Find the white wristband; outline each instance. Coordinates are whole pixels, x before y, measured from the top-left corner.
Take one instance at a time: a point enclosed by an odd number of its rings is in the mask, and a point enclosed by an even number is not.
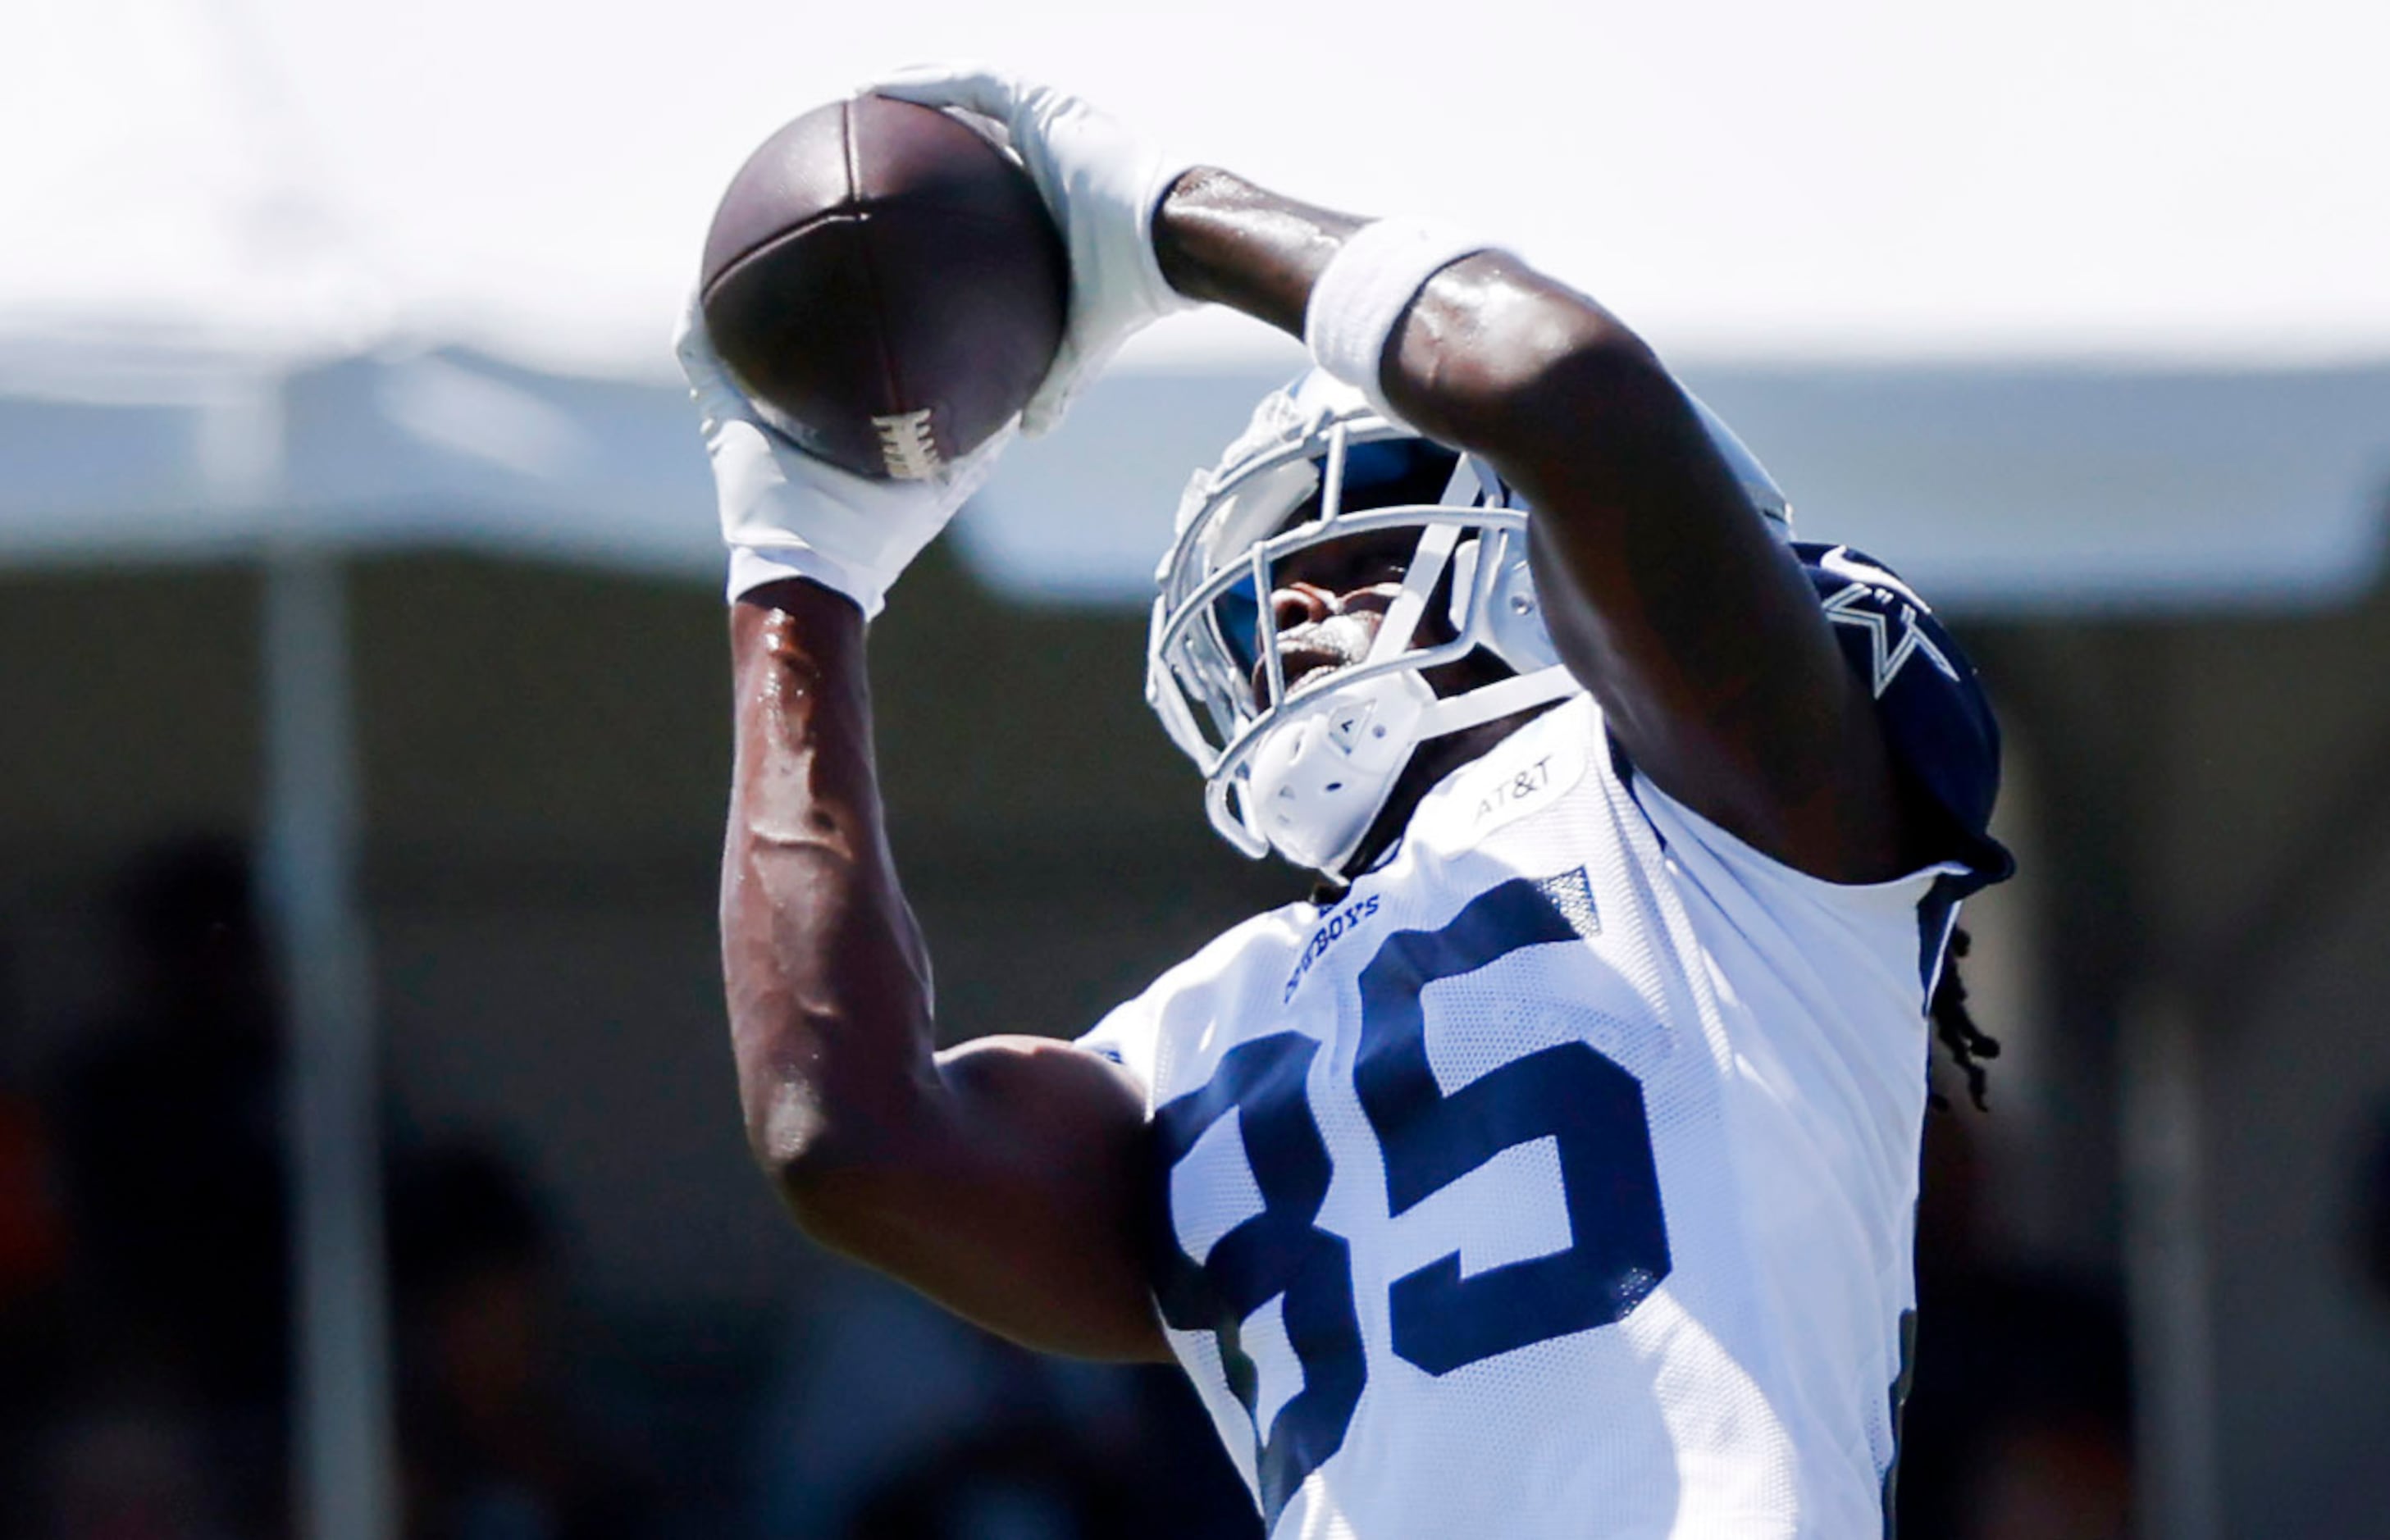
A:
[[[1399,421],[1384,396],[1381,382],[1382,360],[1393,333],[1419,291],[1437,271],[1464,257],[1495,248],[1490,242],[1439,221],[1402,217],[1374,221],[1349,237],[1317,279],[1306,305],[1304,340],[1316,363],[1329,374],[1360,390],[1373,407],[1390,421]]]

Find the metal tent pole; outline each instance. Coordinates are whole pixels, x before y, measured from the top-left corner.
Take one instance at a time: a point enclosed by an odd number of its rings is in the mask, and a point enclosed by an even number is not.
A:
[[[378,1075],[367,938],[354,891],[357,801],[344,573],[335,556],[296,544],[269,558],[263,602],[266,766],[265,886],[274,910],[288,1025],[287,1101],[293,1223],[293,1496],[297,1534],[310,1540],[392,1540],[396,1527],[389,1329],[381,1226]]]
[[[2124,1025],[2122,1109],[2125,1174],[2125,1260],[2130,1317],[2135,1409],[2137,1534],[2168,1540],[2221,1540],[2223,1521],[2217,1462],[2213,1345],[2201,1169],[2199,1021],[2184,998],[2155,984],[2131,1004]]]

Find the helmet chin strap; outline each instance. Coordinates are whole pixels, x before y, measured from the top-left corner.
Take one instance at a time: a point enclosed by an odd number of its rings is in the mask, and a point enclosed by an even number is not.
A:
[[[1254,757],[1248,787],[1266,839],[1290,860],[1338,876],[1381,815],[1394,785],[1421,745],[1564,697],[1579,687],[1565,667],[1556,663],[1522,672],[1454,696],[1441,699],[1417,672],[1390,673],[1330,694],[1272,732]],[[1449,568],[1457,586],[1494,581],[1495,572],[1479,571],[1476,539],[1463,546],[1461,526],[1437,522],[1423,529],[1401,586],[1385,612],[1364,663],[1381,663],[1410,651],[1428,603]],[[1470,559],[1454,562],[1456,549]]]
[[[1579,687],[1564,666],[1557,664],[1519,672],[1507,678],[1449,698],[1439,698],[1419,714],[1413,742],[1417,743],[1460,732],[1572,693]],[[1461,543],[1463,529],[1455,524],[1433,524],[1423,531],[1401,588],[1388,610],[1365,661],[1376,663],[1409,650],[1430,598]],[[1472,537],[1455,573],[1455,609],[1462,605],[1461,586],[1477,581],[1479,540]],[[1453,474],[1456,484],[1469,469],[1465,461]]]
[[[1246,793],[1253,802],[1262,837],[1292,863],[1339,876],[1381,813],[1396,782],[1422,744],[1570,696],[1581,688],[1563,664],[1555,664],[1525,674],[1515,674],[1449,699],[1434,698],[1422,676],[1407,672],[1383,675],[1330,694],[1273,731],[1253,760]]]
[[[1568,697],[1581,687],[1565,665],[1556,663],[1525,674],[1516,674],[1450,699],[1441,699],[1420,717],[1419,739],[1422,741],[1460,732],[1524,710]]]

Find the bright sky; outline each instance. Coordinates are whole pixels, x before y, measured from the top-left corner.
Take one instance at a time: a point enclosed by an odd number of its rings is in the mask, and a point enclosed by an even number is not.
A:
[[[2004,0],[1998,5],[1860,0],[1304,5],[1266,0],[1139,6],[1047,0],[813,3],[510,0],[19,0],[0,20],[1,318],[80,310],[221,311],[253,323],[296,309],[334,327],[379,325],[379,288],[400,324],[576,367],[654,373],[715,196],[743,154],[776,124],[895,61],[977,54],[1077,88],[1172,146],[1315,200],[1360,210],[1433,212],[1484,226],[1608,302],[1666,348],[1703,355],[2062,354],[2299,359],[2390,354],[2390,6],[2329,0]],[[1147,359],[1244,350],[1251,340],[1231,317],[1172,323],[1144,349]],[[365,288],[320,256],[328,247],[362,253],[379,276]]]

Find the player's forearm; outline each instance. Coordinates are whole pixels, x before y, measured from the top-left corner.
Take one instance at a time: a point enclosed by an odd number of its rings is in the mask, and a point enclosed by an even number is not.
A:
[[[732,608],[731,624],[737,703],[734,783],[720,893],[725,980],[747,1130],[756,1158],[795,1200],[810,1172],[881,1157],[917,1123],[922,1087],[932,1079],[930,976],[919,934],[899,887],[886,841],[873,763],[862,617],[849,601],[806,582],[765,588]]]
[[[1519,482],[1534,479],[1540,465],[1561,457],[1583,463],[1608,439],[1600,408],[1641,401],[1690,417],[1652,353],[1638,337],[1596,302],[1499,253],[1482,253],[1446,267],[1422,294],[1385,360],[1381,383],[1411,423],[1433,438],[1484,455]],[[1366,219],[1303,204],[1213,168],[1199,168],[1178,181],[1157,212],[1153,230],[1157,255],[1167,281],[1189,297],[1227,305],[1300,338],[1313,289],[1323,272]]]
[[[753,1152],[803,1226],[816,1241],[897,1277],[983,1325],[1045,1349],[1098,1357],[1151,1357],[1163,1350],[1141,1275],[1143,1098],[1110,1062],[1054,1042],[996,1038],[934,1057],[929,962],[889,854],[874,767],[862,615],[848,600],[801,580],[757,590],[732,612],[737,729],[733,796],[723,870],[722,921],[726,984],[747,1129]]]
[[[1156,212],[1153,228],[1155,252],[1165,278],[1177,291],[1192,299],[1230,306],[1299,338],[1310,292],[1319,275],[1364,219],[1289,199],[1215,168],[1198,167],[1176,183]]]
[[[1653,545],[1689,556],[1721,543],[1765,556],[1765,544],[1683,395],[1648,344],[1599,303],[1502,252],[1486,250],[1444,266],[1420,291],[1388,345],[1377,382],[1406,420],[1433,439],[1484,456],[1524,496],[1566,547],[1570,567],[1593,574],[1597,585],[1624,590],[1629,548]],[[1180,179],[1162,203],[1152,226],[1163,276],[1183,294],[1238,309],[1299,338],[1318,277],[1366,220],[1297,202],[1219,171],[1201,167]]]

